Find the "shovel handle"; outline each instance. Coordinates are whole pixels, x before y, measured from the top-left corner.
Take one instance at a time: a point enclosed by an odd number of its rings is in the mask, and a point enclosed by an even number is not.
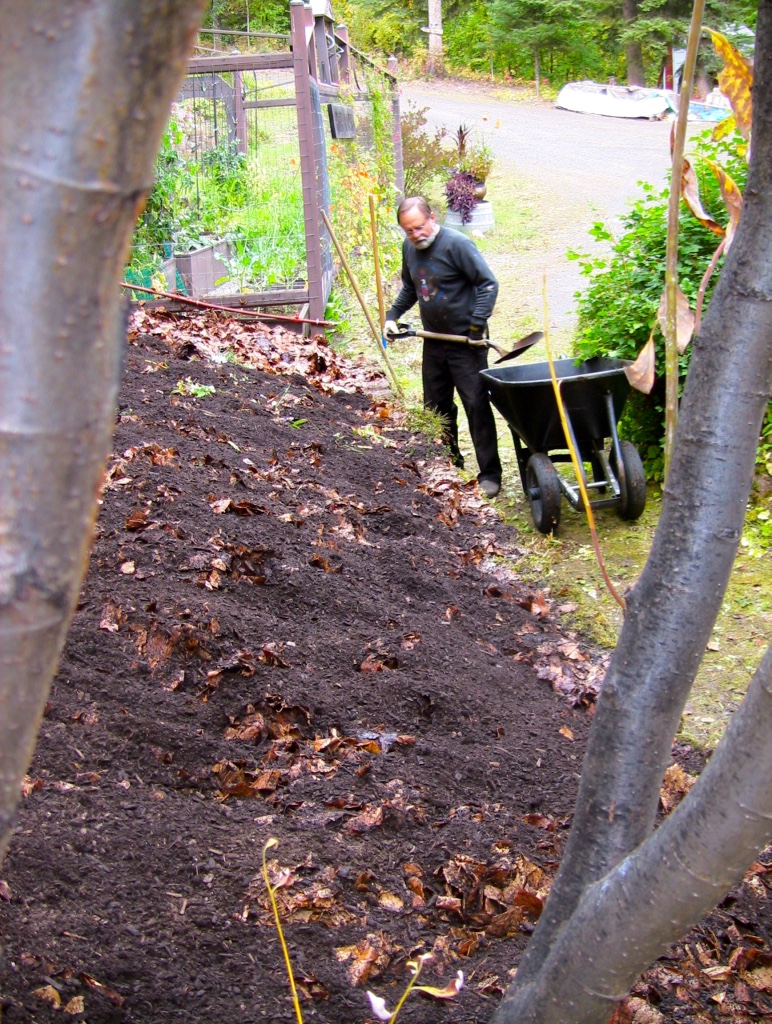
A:
[[[424,339],[448,341],[466,344],[472,347],[487,348],[492,348],[498,352],[503,354],[503,350],[498,348],[490,339],[485,338],[475,339],[465,336],[436,333],[420,330],[415,331],[416,336]]]
[[[489,338],[473,339],[466,336],[437,333],[418,329],[414,330],[407,324],[398,325],[404,329],[396,337],[402,337],[415,336],[423,339],[448,341],[467,344],[473,347],[490,348],[500,357],[496,362],[502,362],[517,355],[531,347],[543,338],[543,332],[535,331],[516,342],[511,350],[507,351]]]
[[[424,339],[450,341],[468,344],[471,340],[466,336],[437,333],[419,329],[414,332],[416,336]],[[485,339],[481,339],[485,344]]]

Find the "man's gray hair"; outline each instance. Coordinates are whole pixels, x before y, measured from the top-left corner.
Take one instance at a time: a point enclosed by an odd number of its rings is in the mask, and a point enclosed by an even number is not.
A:
[[[400,203],[397,209],[397,220],[399,224],[403,213],[407,213],[417,208],[425,217],[429,217],[433,215],[430,205],[423,196],[414,196],[404,198]]]

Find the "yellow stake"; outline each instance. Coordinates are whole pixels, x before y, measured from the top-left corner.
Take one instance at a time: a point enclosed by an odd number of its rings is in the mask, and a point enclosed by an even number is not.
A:
[[[304,1024],[302,1013],[289,954],[282,928],[274,890],[269,877],[266,860],[266,853],[268,849],[278,845],[278,840],[272,836],[265,844],[262,851],[262,872],[273,910],[275,922],[283,953],[298,1024]]]
[[[598,563],[607,587],[613,598],[625,609],[625,600],[618,592],[609,577],[602,556],[596,530],[594,517],[585,483],[579,456],[574,447],[568,425],[559,382],[555,371],[549,332],[546,275],[543,275],[544,338],[552,382],[560,417],[572,462],[590,527],[593,545]]]
[[[379,310],[379,317],[381,332],[383,332],[385,321],[385,307],[384,296],[381,273],[375,204],[375,198],[373,194],[369,194],[369,205],[371,225],[371,232],[374,263],[375,279]]]
[[[349,278],[350,282],[367,320],[380,353],[384,360],[391,374],[396,392],[400,398],[404,398],[404,392],[397,378],[388,355],[383,346],[382,337],[376,326],[368,309],[356,279],[345,256],[327,215],[325,211],[321,208],[320,213],[323,221],[339,255],[342,264]]]

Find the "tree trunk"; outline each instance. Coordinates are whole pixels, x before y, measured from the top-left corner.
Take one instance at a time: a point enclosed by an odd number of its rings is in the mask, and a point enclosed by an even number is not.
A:
[[[645,78],[641,43],[633,39],[628,39],[625,45],[627,74],[627,84],[633,86],[645,86]],[[635,23],[638,17],[638,0],[623,0],[622,7],[622,17],[626,27]]]
[[[540,67],[539,52],[538,48],[534,48],[534,72],[535,90],[537,98],[540,98]]]
[[[444,71],[444,63],[442,30],[442,0],[428,0],[428,27],[429,31],[428,44],[428,74],[433,75],[442,75]]]
[[[29,764],[42,711],[86,567],[101,478],[110,443],[125,330],[119,284],[134,225],[151,186],[153,163],[173,96],[184,73],[187,54],[193,44],[205,0],[86,0],[63,7],[59,0],[0,0],[0,34],[6,50],[0,66],[0,132],[4,157],[0,163],[0,352],[0,475],[3,481],[0,499],[0,858],[7,847],[23,776]]]
[[[772,773],[763,769],[772,762],[772,650],[767,651],[743,704],[730,721],[727,732],[692,791],[651,838],[602,879],[587,888],[568,926],[557,936],[533,985],[519,992],[516,1008],[499,1019],[525,1024],[606,1024],[618,1000],[624,997],[643,969],[718,903],[725,893],[742,879],[745,870],[772,836]]]
[[[536,1006],[546,988],[558,992],[570,975],[578,986],[580,974],[592,986],[595,960],[632,957],[622,934],[631,921],[594,919],[597,931],[608,934],[608,948],[584,943],[580,962],[554,959],[553,951],[575,941],[575,916],[588,887],[605,876],[652,832],[662,779],[682,710],[717,614],[736,553],[753,476],[756,447],[772,381],[772,0],[760,0],[757,28],[753,125],[753,152],[740,225],[692,355],[661,517],[645,572],[628,597],[625,622],[596,708],[574,819],[563,861],[540,921],[495,1020],[500,1024],[553,1021],[552,1010]],[[634,916],[669,914],[670,902],[686,897],[663,875],[666,899],[641,902]],[[564,1004],[562,1021],[603,1020],[608,1007],[589,1017],[575,1016]],[[720,835],[706,829],[699,838],[712,853]],[[628,963],[637,973],[649,963],[643,951]],[[726,756],[733,771],[743,751],[739,748]],[[746,836],[736,835],[737,843],[747,852]],[[749,826],[750,846],[759,839]]]

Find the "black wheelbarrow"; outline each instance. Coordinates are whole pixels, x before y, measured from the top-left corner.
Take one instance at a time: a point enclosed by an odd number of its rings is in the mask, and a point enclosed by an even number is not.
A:
[[[618,437],[617,424],[630,389],[624,370],[630,361],[607,358],[595,358],[579,363],[572,359],[561,359],[554,363],[572,442],[579,455],[584,482],[592,508],[615,507],[621,518],[634,521],[643,513],[646,500],[646,481],[642,462],[634,444]],[[512,433],[523,489],[529,503],[536,528],[544,534],[556,530],[560,520],[562,494],[575,510],[583,507],[580,488],[558,473],[554,464],[571,460],[547,361],[531,364],[491,368],[481,371],[492,403],[505,419]],[[590,464],[593,480],[588,480],[584,463]]]

